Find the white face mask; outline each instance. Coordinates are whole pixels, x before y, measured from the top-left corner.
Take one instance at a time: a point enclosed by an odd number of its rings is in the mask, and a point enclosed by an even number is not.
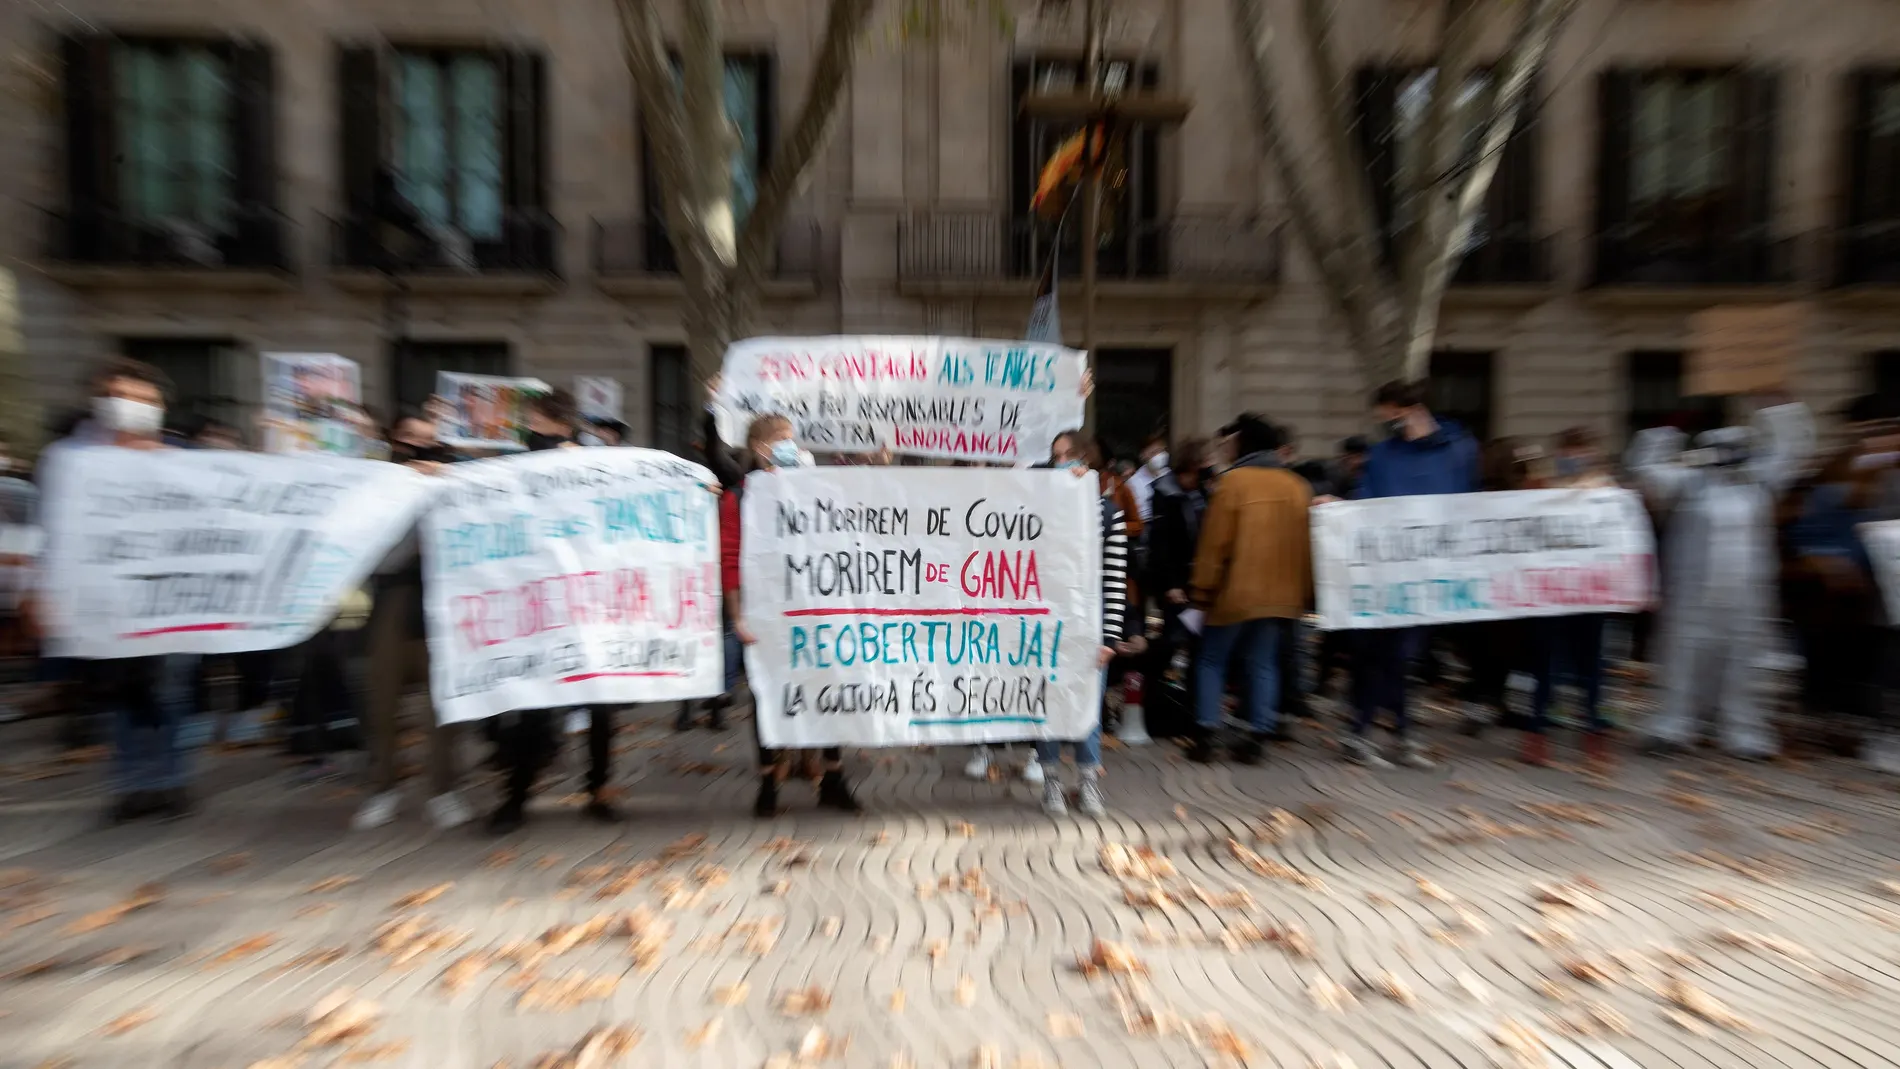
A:
[[[1168,454],[1164,451],[1155,455],[1149,460],[1147,465],[1150,471],[1157,474],[1164,472],[1167,468],[1169,460]]]
[[[126,398],[112,397],[95,397],[93,403],[93,418],[107,429],[115,432],[139,435],[155,435],[161,430],[164,416],[164,406],[149,404]]]

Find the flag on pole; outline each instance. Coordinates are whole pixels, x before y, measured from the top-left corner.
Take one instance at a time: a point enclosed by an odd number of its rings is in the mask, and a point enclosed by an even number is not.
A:
[[[1063,220],[1059,220],[1048,253],[1046,265],[1040,275],[1035,297],[1024,336],[1027,341],[1063,344],[1058,301],[1057,265],[1060,253],[1060,238]]]

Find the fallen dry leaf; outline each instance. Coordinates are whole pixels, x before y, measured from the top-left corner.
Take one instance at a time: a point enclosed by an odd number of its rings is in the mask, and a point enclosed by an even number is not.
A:
[[[1092,946],[1089,955],[1078,963],[1084,974],[1091,974],[1097,971],[1104,971],[1112,975],[1128,976],[1146,974],[1147,968],[1125,946],[1107,940],[1097,939]]]
[[[1332,1012],[1340,1012],[1344,1007],[1357,1001],[1351,992],[1322,973],[1316,976],[1310,985],[1308,991],[1309,995],[1320,1009]]]
[[[207,961],[207,967],[229,964],[259,953],[278,942],[275,935],[264,933],[239,942]]]
[[[154,1020],[156,1016],[148,1009],[142,1008],[125,1013],[109,1022],[100,1029],[101,1034],[110,1037],[120,1036]]]
[[[1752,1031],[1753,1027],[1749,1022],[1734,1013],[1722,1003],[1680,977],[1672,975],[1664,981],[1663,996],[1680,1009],[1714,1025],[1736,1031]]]
[[[974,1004],[976,997],[976,983],[969,975],[964,975],[959,978],[954,991],[954,1000],[958,1005],[966,1008]]]
[[[786,1016],[810,1016],[826,1012],[830,1008],[831,997],[829,992],[816,986],[811,986],[781,993],[777,1001],[777,1007],[780,1013]]]
[[[426,889],[419,890],[403,896],[394,901],[390,908],[394,910],[415,909],[432,902],[446,893],[454,886],[453,882],[445,882]]]
[[[713,1001],[723,1006],[736,1006],[742,1004],[749,995],[749,985],[742,982],[737,984],[717,987],[712,990]]]
[[[163,898],[163,887],[153,882],[138,886],[126,900],[112,906],[81,916],[60,929],[60,934],[67,935],[84,934],[110,926],[132,913],[155,905]]]
[[[1371,984],[1373,989],[1387,998],[1408,1007],[1414,1007],[1417,1003],[1417,996],[1404,981],[1388,969],[1372,979]]]
[[[233,852],[212,859],[206,864],[214,873],[223,874],[228,874],[244,867],[250,863],[252,856],[249,852]]]
[[[1061,1013],[1051,1012],[1046,1019],[1047,1031],[1052,1038],[1059,1039],[1077,1038],[1083,1035],[1083,1022],[1080,1016],[1072,1013]]]
[[[411,1044],[406,1038],[388,1042],[346,1050],[338,1060],[337,1065],[364,1064],[396,1059],[407,1053]]]
[[[331,1046],[366,1035],[376,1027],[381,1017],[381,1009],[376,1003],[356,997],[352,989],[340,988],[321,999],[306,1017],[307,1033],[301,1045],[305,1047]]]
[[[315,882],[304,889],[304,894],[320,894],[335,891],[359,881],[359,877],[351,876],[331,876]]]
[[[688,1049],[696,1050],[715,1040],[721,1029],[721,1019],[714,1018],[699,1027],[688,1032],[684,1038],[684,1042]]]
[[[892,992],[889,1001],[889,1008],[891,1013],[902,1013],[905,1007],[906,998],[904,990],[901,987]]]

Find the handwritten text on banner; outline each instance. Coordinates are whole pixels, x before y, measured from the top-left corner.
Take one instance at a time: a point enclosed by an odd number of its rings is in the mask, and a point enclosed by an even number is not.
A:
[[[139,450],[87,445],[50,452],[45,480],[48,539],[43,581],[48,624],[58,650],[69,656],[106,659],[172,653],[228,653],[282,648],[301,642],[329,623],[343,594],[357,587],[410,528],[434,489],[434,481],[398,465],[315,454],[284,456],[223,451]]]
[[[1101,642],[1101,536],[1097,481],[1063,472],[861,467],[808,469],[752,475],[741,504],[743,617],[756,639],[746,653],[761,740],[769,747],[941,744],[1032,738],[1079,739],[1095,726],[1101,696],[1096,654]]]
[[[687,699],[714,695],[723,686],[717,497],[709,471],[660,451],[626,449],[553,449],[449,466],[443,473],[444,488],[422,526],[432,694],[441,723],[480,719],[513,710]]]
[[[749,420],[766,412],[791,416],[798,443],[814,452],[866,453],[886,447],[901,455],[1016,463],[1045,459],[1054,435],[1083,425],[1085,354],[1055,345],[1030,342],[906,336],[758,337],[733,344],[725,356],[719,394],[721,435],[728,443],[742,443]]]
[[[1642,611],[1650,602],[1654,577],[1654,548],[1650,522],[1636,493],[1617,489],[1545,490],[1392,498],[1332,503],[1312,509],[1312,532],[1318,607],[1325,630],[1399,627],[1540,616]]]

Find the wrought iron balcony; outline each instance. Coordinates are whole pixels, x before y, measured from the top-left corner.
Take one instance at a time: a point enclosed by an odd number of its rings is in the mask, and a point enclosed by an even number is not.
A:
[[[1103,282],[1174,282],[1241,285],[1272,285],[1280,277],[1281,251],[1279,230],[1250,217],[1207,214],[1142,221],[1106,229],[1097,255],[1097,276]],[[1065,226],[1057,249],[1055,227],[1044,220],[969,212],[915,213],[898,222],[898,270],[900,283],[974,283],[1036,279],[1054,253],[1059,276],[1078,278],[1083,264],[1080,226]]]
[[[1900,220],[1847,226],[1836,231],[1837,261],[1837,281],[1843,285],[1864,285],[1887,286],[1900,285]]]
[[[631,220],[599,221],[593,222],[593,258],[595,275],[603,279],[669,279],[679,276],[679,259],[663,225],[643,218]],[[816,282],[822,257],[822,231],[815,219],[789,219],[782,224],[766,276],[769,281],[810,286]]]
[[[563,230],[550,214],[543,211],[504,211],[498,232],[491,235],[475,235],[459,229],[425,226],[409,229],[359,215],[331,220],[331,266],[346,270],[366,270],[398,275],[443,276],[501,274],[559,276],[558,250]]]
[[[1798,242],[1773,236],[1763,226],[1734,234],[1680,234],[1632,224],[1599,233],[1595,238],[1596,258],[1593,282],[1599,286],[1656,287],[1669,288],[1787,286],[1797,281]]]
[[[1502,230],[1487,235],[1481,243],[1466,252],[1451,280],[1453,286],[1467,287],[1490,286],[1537,286],[1549,284],[1552,280],[1549,244],[1546,238],[1518,231]]]
[[[236,205],[225,223],[215,227],[181,219],[137,217],[114,209],[80,208],[48,215],[48,258],[56,264],[89,267],[149,269],[165,271],[290,271],[286,219],[275,211],[256,205]]]

